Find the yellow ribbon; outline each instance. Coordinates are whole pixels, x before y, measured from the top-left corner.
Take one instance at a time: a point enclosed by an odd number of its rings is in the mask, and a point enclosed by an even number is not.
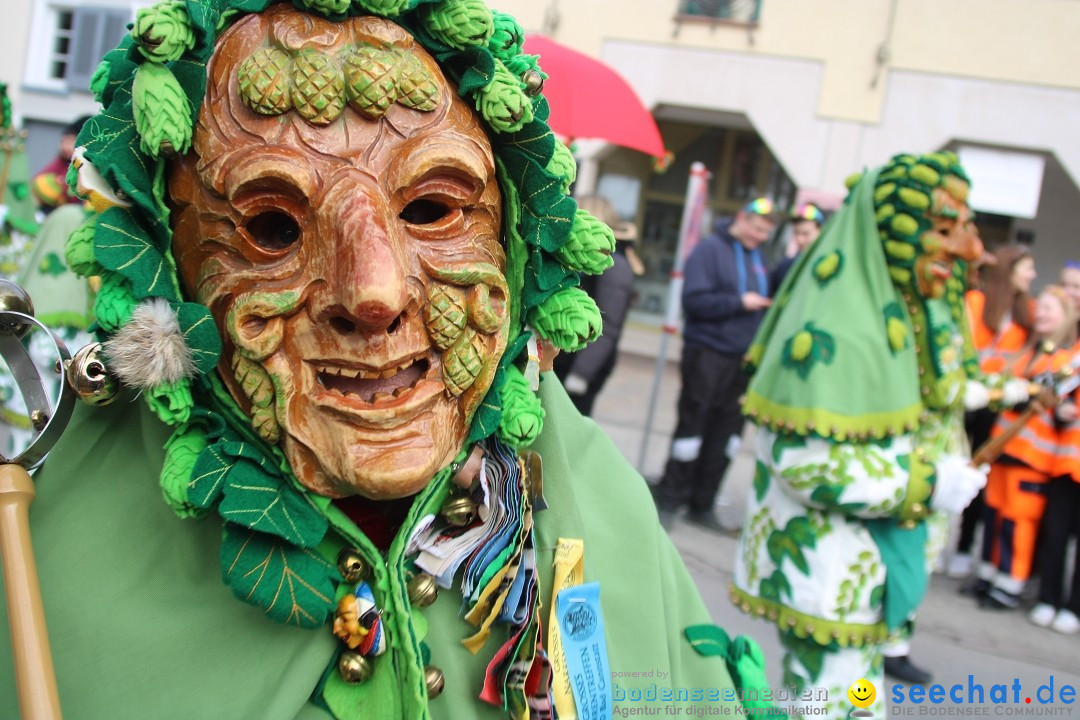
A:
[[[577,716],[570,678],[567,669],[562,640],[554,610],[556,606],[556,598],[563,589],[583,584],[584,570],[583,566],[584,540],[559,538],[555,551],[555,566],[550,607],[552,611],[548,625],[548,648],[552,674],[552,699],[560,720],[576,720]]]

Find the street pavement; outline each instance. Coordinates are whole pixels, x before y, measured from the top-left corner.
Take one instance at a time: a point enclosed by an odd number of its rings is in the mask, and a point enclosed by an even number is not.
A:
[[[993,684],[1011,685],[1016,678],[1029,696],[1053,676],[1056,694],[1064,683],[1072,685],[1080,696],[1080,635],[1066,636],[1032,625],[1026,617],[1030,602],[1019,612],[983,610],[958,592],[962,581],[934,574],[927,597],[920,609],[911,655],[914,662],[933,673],[935,682],[946,686],[961,682],[966,690],[969,674],[989,692]],[[657,337],[648,330],[628,327],[615,371],[598,398],[593,417],[624,454],[652,482],[661,476],[676,418],[676,401],[679,391],[678,342],[675,338],[664,366],[651,431],[645,437],[645,421],[656,370]],[[735,536],[721,536],[680,521],[670,532],[715,621],[732,635],[747,634],[759,641],[766,655],[770,680],[779,688],[781,651],[773,625],[745,615],[730,604],[727,589],[733,575],[736,544]],[[721,519],[731,526],[741,525],[752,477],[751,442],[744,441],[725,479],[716,508]],[[1058,714],[1080,716],[1080,702],[1075,706],[1056,705]],[[924,709],[909,705],[890,708],[891,715],[914,709],[918,716]],[[1041,708],[1013,706],[1019,711]],[[643,446],[645,451],[643,466],[639,464]],[[896,682],[887,678],[889,689]],[[946,701],[939,709],[952,706]]]

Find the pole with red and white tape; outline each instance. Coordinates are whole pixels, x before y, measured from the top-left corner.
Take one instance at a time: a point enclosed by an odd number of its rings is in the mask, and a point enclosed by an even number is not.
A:
[[[680,226],[673,267],[670,276],[665,318],[657,361],[637,464],[638,471],[644,473],[645,461],[657,399],[665,368],[668,345],[671,337],[677,333],[681,312],[681,299],[684,280],[684,268],[687,257],[700,240],[707,205],[709,173],[703,163],[696,162],[691,165],[685,201]]]

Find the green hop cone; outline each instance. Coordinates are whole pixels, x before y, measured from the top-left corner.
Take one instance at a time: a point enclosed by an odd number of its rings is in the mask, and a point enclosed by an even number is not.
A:
[[[497,132],[516,132],[533,119],[532,105],[516,77],[500,62],[496,60],[494,75],[490,83],[479,91],[476,96],[476,108]]]
[[[919,228],[918,221],[913,217],[905,213],[901,213],[894,216],[891,220],[890,225],[893,230],[901,236],[910,236],[915,234]]]
[[[68,266],[77,274],[86,277],[100,274],[102,270],[94,259],[93,250],[93,244],[94,230],[97,219],[96,215],[89,218],[70,235],[67,241],[65,249],[65,259]]]
[[[564,264],[577,272],[597,275],[613,265],[612,253],[615,249],[615,241],[611,228],[584,210],[577,209],[569,240],[558,250],[557,255]]]
[[[107,272],[102,275],[103,281],[94,303],[94,314],[96,322],[107,332],[114,332],[129,321],[137,303],[132,291],[130,282],[117,273]]]
[[[809,356],[813,346],[813,338],[810,332],[804,330],[797,333],[792,340],[790,348],[790,356],[793,361],[798,362],[802,362]]]
[[[548,340],[561,350],[573,352],[581,349],[598,338],[602,331],[602,319],[598,308],[593,300],[580,288],[566,288],[558,291],[530,310],[528,316],[529,322],[537,331],[540,336]]]
[[[290,84],[289,77],[291,61],[288,55],[282,50],[272,47],[265,47],[257,50],[242,63],[237,72],[239,94],[249,108],[262,115],[278,115],[288,111],[291,107]]]
[[[907,334],[907,327],[903,321],[895,317],[889,317],[887,320],[887,334],[890,346],[893,351],[898,352],[904,348],[906,344]]]
[[[492,13],[493,19],[493,31],[488,42],[488,48],[496,58],[506,62],[521,53],[524,39],[524,32],[513,16],[496,11]]]
[[[203,428],[186,424],[175,430],[165,445],[165,460],[159,478],[165,502],[182,518],[194,517],[206,511],[191,504],[188,498],[188,489],[196,459],[200,452],[208,446]]]
[[[501,439],[516,450],[531,444],[541,432],[545,413],[538,397],[532,391],[522,373],[516,366],[510,365],[506,370],[505,382],[499,391],[503,412],[497,433]]]
[[[177,426],[185,423],[189,420],[194,403],[189,380],[183,378],[174,382],[168,382],[152,387],[144,396],[148,405],[163,422],[171,426]]]
[[[316,50],[306,50],[295,56],[292,67],[292,103],[297,112],[310,123],[316,125],[326,125],[334,121],[342,114],[346,100],[344,75],[330,56]]]
[[[397,64],[398,56],[392,52],[379,47],[365,46],[346,56],[343,63],[344,71],[345,89],[349,105],[355,110],[369,119],[379,119],[396,101],[398,97]]]
[[[298,7],[326,16],[335,17],[339,17],[345,14],[351,5],[351,0],[295,0]]]
[[[96,102],[104,105],[104,93],[109,79],[110,65],[109,61],[103,60],[97,67],[90,80],[89,88]]]
[[[553,155],[546,168],[548,172],[562,179],[561,192],[568,194],[571,186],[575,180],[577,170],[576,161],[570,149],[563,142],[555,142]]]
[[[440,91],[435,79],[429,69],[416,56],[409,54],[400,53],[397,59],[398,67],[398,103],[408,108],[427,112],[435,109],[440,99]]]
[[[184,0],[169,0],[139,11],[130,33],[137,43],[139,52],[147,59],[156,63],[165,63],[177,60],[195,45],[195,37]]]
[[[372,13],[384,16],[393,17],[398,15],[408,9],[413,0],[353,0],[353,5],[362,10]]]
[[[451,47],[459,49],[488,45],[494,30],[494,21],[492,13],[483,0],[442,0],[429,6],[424,16],[424,22],[429,32],[437,39]]]
[[[186,94],[173,74],[166,66],[154,63],[143,63],[136,72],[132,91],[134,119],[142,151],[153,158],[163,154],[184,154],[190,149],[192,134],[192,111]]]

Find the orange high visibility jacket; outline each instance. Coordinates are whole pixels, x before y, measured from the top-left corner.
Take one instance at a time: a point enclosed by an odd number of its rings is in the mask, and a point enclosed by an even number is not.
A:
[[[1001,373],[1007,365],[1007,355],[1021,351],[1028,338],[1028,332],[1022,327],[1009,320],[1004,321],[1002,326],[996,333],[984,323],[983,314],[986,298],[983,292],[978,290],[970,290],[965,296],[973,344],[979,356],[981,369],[984,373],[991,374]]]
[[[1045,410],[1030,419],[1016,436],[1006,444],[1004,452],[1047,476],[1054,472],[1058,459],[1061,437],[1055,422],[1053,410]],[[1072,357],[1070,351],[1060,349],[1048,355],[1035,356],[1034,349],[1025,352],[1005,369],[1016,377],[1025,377],[1032,379],[1048,371],[1056,371],[1067,365]],[[998,436],[1018,418],[1020,413],[1014,410],[1005,410],[1000,415],[991,433],[992,437]]]
[[[1063,425],[1060,429],[1058,451],[1053,471],[1054,477],[1068,475],[1075,481],[1080,482],[1080,418]],[[1069,351],[1072,358],[1080,357],[1080,341]],[[1080,389],[1073,391],[1069,399],[1080,406]]]

